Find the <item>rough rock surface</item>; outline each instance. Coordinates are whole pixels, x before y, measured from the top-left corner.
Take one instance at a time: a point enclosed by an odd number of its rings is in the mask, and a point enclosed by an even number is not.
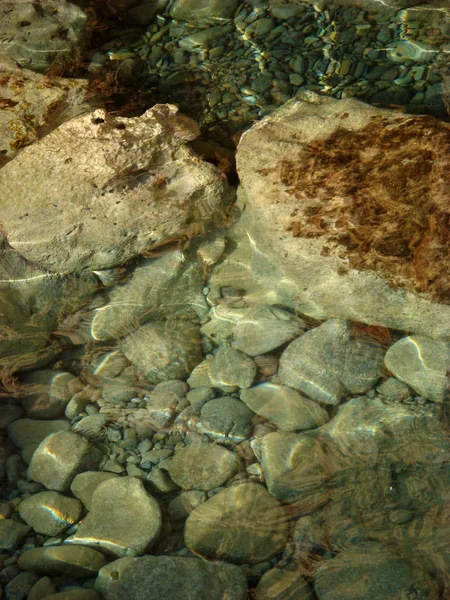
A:
[[[305,92],[255,125],[241,137],[237,154],[237,168],[245,193],[242,197],[243,216],[233,235],[238,247],[215,271],[213,282],[217,287],[227,285],[245,289],[248,301],[267,302],[270,293],[270,304],[284,304],[317,319],[336,317],[438,337],[450,337],[450,297],[447,255],[446,221],[448,212],[446,192],[450,172],[441,157],[448,154],[450,127],[448,123],[426,116],[401,115],[396,111],[378,109],[353,99],[337,100]]]
[[[245,576],[239,567],[224,563],[212,563],[195,558],[189,558],[173,556],[146,556],[135,558],[127,557],[116,560],[102,568],[96,582],[96,588],[105,600],[148,600],[150,589],[157,600],[178,600],[182,598],[193,598],[200,600],[243,600],[247,597],[247,584]]]
[[[141,116],[130,119],[110,116],[102,109],[72,119],[31,146],[23,149],[19,156],[5,165],[0,173],[0,187],[9,199],[1,198],[3,226],[10,245],[26,258],[53,271],[79,272],[85,269],[103,269],[120,264],[138,254],[169,242],[198,234],[214,220],[221,221],[234,195],[216,167],[204,162],[185,145],[186,139],[191,139],[198,127],[194,122],[178,114],[174,105],[157,105]]]

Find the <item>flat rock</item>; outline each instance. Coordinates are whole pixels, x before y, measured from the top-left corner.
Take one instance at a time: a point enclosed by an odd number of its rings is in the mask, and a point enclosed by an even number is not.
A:
[[[46,491],[31,495],[25,498],[19,506],[19,513],[22,519],[37,532],[49,536],[57,536],[78,521],[81,517],[83,509],[82,503],[77,499],[65,496],[57,492],[51,491]]]
[[[28,469],[29,478],[42,484],[48,489],[63,492],[68,491],[74,478],[78,473],[96,469],[101,461],[102,455],[99,450],[77,434],[69,431],[63,431],[51,434],[43,440],[35,451]]]
[[[213,489],[222,485],[236,473],[239,467],[239,459],[234,453],[216,444],[205,444],[201,443],[190,445],[177,451],[169,465],[169,473],[171,478],[182,488],[188,490],[194,489],[207,491]]]
[[[250,434],[251,428],[251,423],[254,413],[241,401],[233,397],[223,396],[223,397],[211,400],[205,403],[201,409],[201,421],[199,425],[199,430],[218,440],[234,442],[239,442],[244,440]]]
[[[284,598],[291,600],[314,600],[314,593],[311,587],[298,571],[288,566],[287,568],[274,568],[264,573],[259,582],[255,590],[255,600],[272,600]]]
[[[237,566],[224,563],[213,563],[198,559],[173,556],[146,556],[136,558],[128,557],[119,559],[102,568],[96,581],[96,588],[105,600],[148,600],[149,589],[160,600],[177,600],[191,597],[200,600],[245,600],[247,596],[247,582],[242,570]]]
[[[24,524],[10,519],[0,518],[0,549],[3,550],[14,552],[26,538],[32,529]]]
[[[23,149],[19,156],[5,165],[0,173],[0,189],[8,190],[8,200],[0,199],[3,206],[2,223],[10,245],[26,258],[51,271],[66,272],[104,269],[118,265],[143,252],[172,241],[196,234],[215,221],[220,221],[233,198],[233,192],[214,166],[201,160],[184,142],[192,137],[187,132],[186,117],[179,116],[174,105],[157,105],[138,118],[124,118],[111,116],[101,109],[75,118],[63,124],[44,138]],[[53,180],[57,185],[49,185]]]
[[[109,479],[118,477],[118,475],[114,473],[101,471],[87,471],[80,473],[73,479],[70,489],[74,496],[80,500],[86,508],[87,510],[91,510],[92,501],[92,497],[95,490],[100,484]]]
[[[171,14],[174,19],[182,21],[187,21],[194,24],[200,25],[204,25],[208,23],[215,24],[232,19],[235,11],[239,4],[239,0],[211,0],[206,3],[195,0],[176,0],[171,9]]]
[[[450,342],[437,341],[420,335],[413,335],[399,340],[389,348],[385,356],[385,364],[387,369],[400,380],[407,384],[419,394],[431,401],[441,403],[448,399],[450,392],[450,383],[448,375],[450,360]]]
[[[225,285],[244,289],[248,303],[280,304],[317,319],[339,318],[441,338],[450,338],[450,314],[447,264],[442,258],[448,255],[446,236],[438,226],[431,232],[428,219],[430,212],[445,221],[448,172],[436,168],[450,134],[449,123],[426,116],[399,115],[397,111],[376,108],[353,99],[338,100],[304,91],[256,124],[241,137],[237,153],[237,168],[243,191],[240,196],[241,221],[230,234],[237,247],[214,271],[211,283],[219,289]],[[364,237],[368,231],[377,233],[369,239]],[[408,169],[403,169],[404,161],[408,161]]]
[[[156,384],[169,379],[186,379],[197,364],[201,362],[202,358],[199,329],[196,325],[181,319],[175,319],[167,321],[158,321],[147,323],[123,339],[121,345],[121,350],[125,355],[146,377],[148,381]]]
[[[91,510],[73,537],[72,543],[99,548],[118,557],[129,556],[143,554],[147,549],[158,537],[162,522],[160,509],[158,503],[145,489],[141,481],[133,477],[120,477],[105,481],[96,488],[92,496]]]
[[[44,369],[35,371],[24,378],[23,382],[24,386],[23,388],[24,396],[22,400],[22,405],[25,410],[27,417],[34,419],[53,419],[64,416],[66,406],[74,394],[80,391],[84,386],[79,379],[70,373],[66,372],[49,369]]]
[[[104,556],[99,552],[90,548],[72,545],[62,545],[60,546],[35,548],[24,552],[18,559],[18,565],[20,569],[43,575],[68,575],[75,578],[91,577],[95,577],[98,571],[106,562]]]
[[[246,483],[233,486],[219,492],[194,510],[187,519],[185,529],[185,544],[193,552],[209,559],[219,559],[239,563],[256,563],[268,560],[282,550],[287,542],[287,518],[279,502],[272,497],[263,486],[253,483]]]
[[[252,359],[242,352],[223,344],[219,349],[211,362],[209,371],[210,377],[214,387],[238,387],[242,389],[250,387],[256,375],[257,370],[256,365]]]
[[[289,387],[270,383],[265,383],[241,391],[240,395],[241,399],[252,411],[274,423],[280,429],[286,431],[299,431],[316,428],[328,422],[329,418],[325,409],[315,402],[305,397],[297,391]]]
[[[69,431],[71,427],[70,422],[64,419],[60,419],[48,421],[25,418],[19,419],[11,423],[7,428],[7,432],[9,437],[18,448],[22,449],[31,444],[39,444],[50,434],[62,431]]]

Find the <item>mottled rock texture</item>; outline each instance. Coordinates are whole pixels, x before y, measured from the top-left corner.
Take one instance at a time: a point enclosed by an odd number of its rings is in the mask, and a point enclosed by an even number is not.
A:
[[[138,118],[115,118],[100,109],[73,119],[23,151],[2,169],[0,176],[2,223],[10,245],[26,258],[50,270],[60,272],[79,272],[86,269],[103,269],[120,264],[138,254],[169,242],[192,236],[200,232],[214,220],[221,220],[234,195],[217,168],[201,160],[184,144],[198,135],[198,126],[188,118],[178,114],[174,105],[157,105]]]

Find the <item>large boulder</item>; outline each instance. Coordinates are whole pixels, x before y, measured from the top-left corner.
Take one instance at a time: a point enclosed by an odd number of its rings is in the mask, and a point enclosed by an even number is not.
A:
[[[214,271],[211,296],[226,285],[244,289],[248,303],[284,304],[316,319],[336,317],[443,338],[450,338],[450,299],[448,255],[448,201],[445,190],[449,187],[449,171],[444,160],[450,139],[450,124],[431,117],[402,115],[394,111],[375,108],[353,99],[337,100],[306,91],[258,123],[241,137],[237,154],[237,166],[243,190],[239,200],[244,215],[232,234],[238,248]]]
[[[31,146],[23,149],[19,156],[4,166],[0,174],[2,223],[10,245],[26,258],[52,271],[64,272],[103,269],[120,264],[144,251],[197,234],[213,221],[222,219],[233,197],[233,192],[216,167],[201,160],[184,144],[198,136],[198,127],[194,121],[177,114],[177,108],[172,105],[157,105],[141,116],[127,119],[109,115],[102,109],[74,118]]]

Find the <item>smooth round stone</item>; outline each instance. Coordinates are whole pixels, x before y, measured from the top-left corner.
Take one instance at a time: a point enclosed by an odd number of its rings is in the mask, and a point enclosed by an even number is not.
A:
[[[136,558],[128,557],[119,559],[102,568],[96,581],[96,588],[104,600],[149,600],[150,596],[158,600],[176,600],[192,598],[199,600],[245,600],[247,596],[247,582],[242,570],[237,566],[224,563],[212,563],[196,558],[189,558],[173,556],[147,556]]]
[[[225,396],[205,402],[201,410],[201,417],[200,430],[220,440],[226,441],[239,442],[248,437],[251,431],[251,423],[254,413],[241,401],[232,397]]]
[[[51,420],[53,421],[38,420],[25,418],[16,420],[7,427],[7,432],[9,437],[18,448],[22,449],[31,444],[38,444],[50,434],[60,431],[69,431],[71,428],[70,422],[66,420]]]
[[[44,439],[33,454],[28,470],[29,478],[42,484],[48,489],[62,492],[68,491],[73,480],[78,473],[97,469],[102,458],[102,454],[100,450],[90,444],[84,439],[75,433],[67,431],[62,431],[50,435]]]
[[[31,495],[23,500],[19,506],[19,513],[22,519],[38,533],[50,536],[55,536],[63,532],[80,519],[83,511],[82,503],[77,499],[71,498],[54,491],[46,491]]]
[[[213,489],[222,485],[236,473],[239,467],[239,460],[234,453],[216,444],[201,444],[190,445],[177,451],[169,466],[169,473],[171,478],[182,488],[188,490],[196,489],[206,491]]]
[[[257,563],[270,559],[284,548],[288,538],[287,517],[279,502],[272,497],[263,486],[251,482],[230,487],[218,493],[194,510],[187,519],[185,529],[185,542],[187,547],[195,553],[210,559],[218,559],[239,563]]]
[[[78,378],[69,373],[47,369],[33,372],[25,377],[24,382],[24,390],[26,395],[22,400],[22,405],[26,413],[27,417],[37,419],[52,419],[63,416],[67,405],[74,394],[80,391],[84,386]]]
[[[117,477],[117,474],[103,471],[85,471],[87,472],[80,473],[75,477],[71,485],[70,489],[74,496],[80,500],[86,508],[87,510],[91,510],[92,495],[98,486],[105,481]]]
[[[6,403],[1,405],[0,416],[0,430],[4,430],[13,422],[19,419],[23,415],[23,411],[21,407],[17,404]]]
[[[389,46],[386,51],[387,58],[393,62],[402,64],[411,61],[422,63],[431,62],[436,55],[437,49],[434,47],[418,40],[409,41],[407,40],[399,40]]]
[[[39,579],[38,575],[31,573],[21,572],[4,586],[6,600],[24,600],[29,598],[28,594],[31,590],[33,586]]]
[[[9,519],[0,519],[0,550],[15,551],[26,538],[30,531],[30,527],[19,522]]]
[[[162,519],[158,502],[146,491],[141,481],[133,477],[120,477],[105,481],[99,485],[93,493],[91,509],[87,516],[81,524],[72,539],[73,543],[87,546],[98,547],[116,556],[138,555],[144,553],[147,549],[158,537],[161,527]]]
[[[42,577],[34,584],[27,597],[27,600],[40,600],[45,599],[55,593],[56,593],[56,588],[52,581],[48,576]]]
[[[255,592],[255,600],[272,600],[284,598],[291,600],[314,600],[315,596],[312,588],[306,581],[302,575],[293,568],[288,567],[283,569],[275,568],[264,573],[257,586]]]
[[[18,562],[19,568],[25,571],[30,571],[42,575],[68,575],[75,578],[92,577],[96,575],[100,568],[104,565],[106,561],[103,554],[91,548],[71,545],[56,546],[35,548],[25,552],[19,557]]]
[[[236,386],[240,388],[245,388],[250,387],[256,375],[256,366],[253,360],[245,354],[228,346],[222,346],[218,351],[210,365],[210,376],[212,381],[220,386]]]
[[[242,401],[254,412],[274,423],[280,429],[286,431],[301,431],[319,427],[329,421],[328,414],[325,409],[315,402],[305,397],[295,390],[286,386],[267,383],[266,383],[241,391],[240,396]]]

